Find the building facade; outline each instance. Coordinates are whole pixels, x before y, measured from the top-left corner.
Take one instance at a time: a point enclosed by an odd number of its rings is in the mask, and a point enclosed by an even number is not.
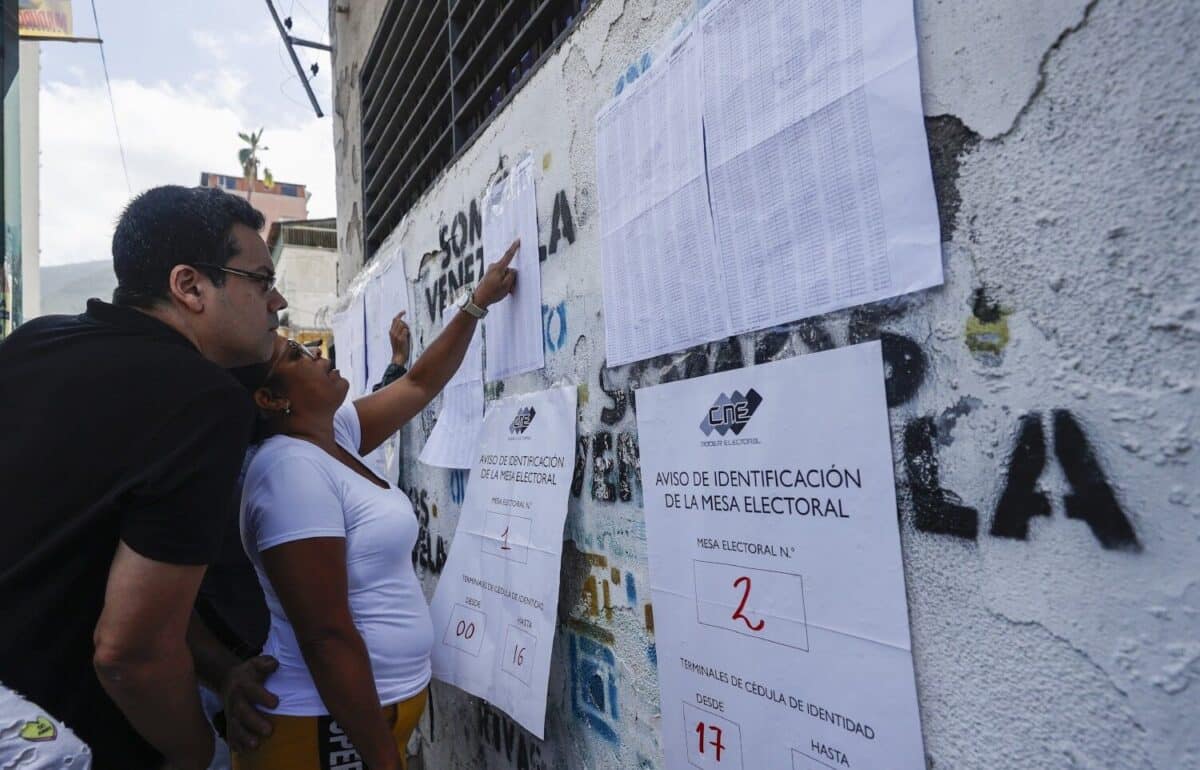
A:
[[[1200,341],[1196,230],[1200,112],[1194,97],[1200,5],[1179,0],[1149,6],[1127,0],[915,2],[925,120],[942,229],[945,286],[895,300],[842,311],[616,368],[604,361],[594,115],[623,83],[637,78],[650,47],[694,9],[694,0],[487,4],[366,0],[329,3],[334,59],[340,295],[359,291],[355,277],[386,242],[397,247],[411,283],[411,320],[417,351],[435,337],[453,290],[476,280],[483,263],[478,203],[491,178],[528,153],[537,161],[546,369],[488,385],[490,399],[572,381],[580,388],[577,465],[567,518],[545,740],[537,740],[487,703],[436,682],[418,732],[426,768],[664,768],[655,633],[649,590],[633,392],[636,388],[878,338],[883,347],[915,668],[928,768],[1200,767],[1200,578],[1198,450]],[[405,461],[403,481],[422,524],[415,559],[430,596],[451,548],[467,474]],[[454,35],[483,33],[489,23],[516,35],[478,54],[457,55]],[[401,432],[405,457],[416,458],[434,422],[429,409]],[[547,46],[524,30],[541,19],[525,8],[561,14]],[[404,79],[380,83],[379,72],[416,49]]]
[[[275,182],[270,188],[262,180],[255,180],[252,188],[243,176],[218,174],[211,172],[201,172],[200,186],[216,187],[243,198],[248,198],[254,207],[263,213],[265,222],[260,234],[266,237],[275,222],[307,219],[307,193],[304,185],[291,183]]]
[[[267,245],[274,263],[278,290],[288,299],[288,307],[280,315],[280,331],[286,336],[304,343],[320,342],[327,354],[330,335],[328,319],[329,309],[335,304],[338,269],[337,241],[335,219],[274,222],[267,235]]]

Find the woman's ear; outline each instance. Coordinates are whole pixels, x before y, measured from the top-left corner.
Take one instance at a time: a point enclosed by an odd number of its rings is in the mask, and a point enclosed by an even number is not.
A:
[[[285,398],[278,396],[267,387],[264,386],[257,389],[253,395],[254,401],[257,407],[265,413],[272,415],[285,412],[290,406],[290,402]]]

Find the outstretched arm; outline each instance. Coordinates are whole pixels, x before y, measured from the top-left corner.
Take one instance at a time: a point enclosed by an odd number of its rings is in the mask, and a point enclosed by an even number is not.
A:
[[[461,365],[478,322],[467,313],[459,312],[414,364],[407,374],[391,384],[355,401],[361,429],[360,453],[364,455],[372,451],[397,430],[422,410],[442,389]],[[519,248],[519,241],[515,241],[498,261],[489,266],[472,295],[472,302],[485,308],[501,300],[513,291],[517,272],[509,267]]]

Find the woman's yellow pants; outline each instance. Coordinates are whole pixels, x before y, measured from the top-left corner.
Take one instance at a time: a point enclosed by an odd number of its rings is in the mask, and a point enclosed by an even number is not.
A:
[[[296,716],[270,715],[274,731],[255,751],[233,755],[233,770],[366,770],[364,763],[344,732],[330,716]],[[383,708],[384,715],[390,725],[398,747],[403,765],[406,760],[406,748],[409,738],[425,708],[428,693],[427,689],[412,698]]]

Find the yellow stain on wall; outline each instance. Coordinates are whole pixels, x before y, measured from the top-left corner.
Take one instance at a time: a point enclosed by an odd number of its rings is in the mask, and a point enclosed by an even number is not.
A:
[[[1009,342],[1009,329],[1006,318],[1007,312],[1002,311],[998,320],[992,321],[983,321],[973,314],[967,318],[965,330],[965,341],[970,351],[978,353],[1001,353]]]

